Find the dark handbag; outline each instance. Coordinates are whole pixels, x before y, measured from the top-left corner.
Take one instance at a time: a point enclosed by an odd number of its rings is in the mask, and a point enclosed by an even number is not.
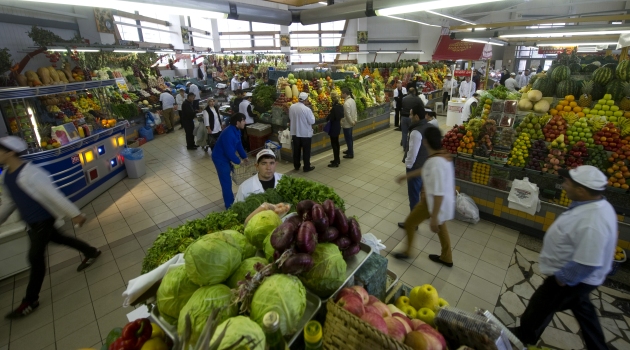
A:
[[[330,133],[331,125],[331,121],[328,121],[325,125],[323,129],[324,132],[329,133]]]

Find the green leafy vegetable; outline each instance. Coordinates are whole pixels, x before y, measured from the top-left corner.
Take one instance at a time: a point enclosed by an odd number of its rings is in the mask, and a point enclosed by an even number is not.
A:
[[[224,241],[229,244],[238,249],[241,253],[242,258],[245,259],[252,257],[256,254],[256,249],[247,239],[243,234],[233,230],[226,230],[209,234],[208,237],[219,239]]]
[[[206,235],[192,244],[187,248],[184,256],[186,271],[188,276],[192,282],[201,286],[213,285],[225,281],[238,267],[242,261],[240,251],[230,244],[222,240]]]
[[[268,262],[273,262],[273,257],[275,250],[270,241],[271,237],[271,234],[264,239],[263,246],[263,250],[265,254],[265,256]]]
[[[322,204],[326,199],[330,199],[336,204],[334,205],[344,211],[345,211],[345,202],[336,194],[332,188],[317,182],[302,178],[285,175],[277,183],[276,190],[279,194],[295,207],[299,201],[309,199]]]
[[[302,274],[300,278],[306,287],[322,298],[327,298],[345,282],[347,265],[339,249],[335,244],[329,243],[319,243],[312,255],[313,261],[313,267],[307,272]]]
[[[182,265],[168,271],[162,280],[157,292],[156,298],[158,307],[162,316],[169,316],[170,321],[177,321],[181,310],[186,304],[195,291],[200,287],[193,283],[187,276],[184,265]]]
[[[297,277],[291,275],[277,274],[266,278],[255,292],[251,304],[251,311],[250,318],[260,325],[263,325],[263,318],[266,313],[270,311],[276,311],[280,317],[280,328],[283,335],[293,334],[298,331],[297,327],[306,309],[306,291],[303,284]]]
[[[271,210],[265,210],[253,216],[249,221],[245,229],[244,233],[250,243],[254,245],[257,248],[262,249],[264,239],[272,233],[282,222],[278,214]]]
[[[273,104],[276,99],[276,87],[264,84],[256,86],[252,92],[252,102],[257,110],[264,112],[269,111]]]
[[[258,344],[254,347],[248,347],[249,350],[265,350],[265,335],[261,327],[256,323],[247,317],[243,316],[236,316],[225,321],[218,326],[211,340],[211,343],[215,342],[227,326],[226,333],[217,350],[233,349],[230,346],[238,341],[243,337],[248,337],[254,340]],[[242,347],[237,347],[236,349],[240,350]]]
[[[230,277],[226,282],[226,283],[230,288],[234,289],[238,287],[238,282],[244,280],[247,273],[249,272],[251,276],[255,275],[257,271],[254,266],[258,263],[265,265],[268,263],[267,260],[261,257],[250,257],[252,258],[245,259],[237,269]]]
[[[285,201],[283,197],[274,189],[269,189],[263,193],[252,194],[247,197],[244,202],[239,202],[235,203],[231,206],[229,210],[237,214],[237,218],[240,222],[244,222],[247,217],[251,213],[262,204],[266,202],[267,203],[276,204],[281,203]]]
[[[186,314],[190,313],[192,332],[190,343],[192,344],[196,343],[207,321],[208,317],[215,308],[227,307],[217,314],[217,322],[219,323],[229,318],[237,315],[237,305],[232,302],[232,293],[228,286],[220,284],[211,286],[202,287],[195,291],[181,311],[178,320],[178,332],[181,337],[184,331]]]
[[[497,98],[497,99],[504,100],[507,98],[508,94],[510,91],[504,86],[502,85],[500,85],[488,91],[491,94]]]

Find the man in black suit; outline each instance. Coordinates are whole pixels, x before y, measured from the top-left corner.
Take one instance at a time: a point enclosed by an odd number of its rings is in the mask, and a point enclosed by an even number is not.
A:
[[[193,132],[194,128],[194,120],[196,117],[196,110],[193,105],[195,98],[195,93],[189,93],[186,100],[182,103],[182,114],[180,117],[181,123],[185,131],[186,135],[187,150],[196,150],[199,146],[195,145]]]

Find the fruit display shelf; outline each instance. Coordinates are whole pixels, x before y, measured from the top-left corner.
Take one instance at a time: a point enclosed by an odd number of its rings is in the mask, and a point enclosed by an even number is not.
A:
[[[24,87],[6,88],[0,89],[0,100],[37,97],[40,96],[83,90],[116,85],[116,79],[109,79],[107,80],[101,80],[85,81],[81,82],[55,85],[44,86],[29,88],[31,87]]]

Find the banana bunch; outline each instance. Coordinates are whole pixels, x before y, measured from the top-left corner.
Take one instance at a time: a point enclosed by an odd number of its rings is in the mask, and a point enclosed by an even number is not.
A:
[[[620,117],[618,118],[617,127],[618,127],[620,131],[620,135],[624,137],[628,135],[630,135],[630,119],[624,117]]]
[[[587,120],[587,124],[590,126],[592,131],[595,132],[599,131],[606,125],[607,121],[606,117],[597,115],[593,116]]]
[[[551,119],[552,116],[548,114],[542,115],[544,116],[539,117],[539,124],[542,126],[546,125]]]
[[[579,117],[573,112],[568,112],[564,114],[563,117],[567,122],[568,125],[570,126],[574,124],[575,122],[579,120]]]

